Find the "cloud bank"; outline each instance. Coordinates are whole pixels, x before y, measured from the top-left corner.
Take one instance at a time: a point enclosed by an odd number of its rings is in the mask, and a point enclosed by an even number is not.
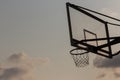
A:
[[[118,56],[113,57],[113,59],[102,58],[100,57],[96,57],[93,62],[93,65],[98,68],[120,68],[120,55],[116,55]]]
[[[34,71],[35,69],[38,65],[42,65],[42,64],[47,62],[49,60],[45,58],[33,58],[28,56],[24,53],[17,53],[19,54],[14,54],[8,57],[6,64],[5,62],[3,66],[1,63],[0,70],[0,80],[36,80]]]
[[[104,73],[103,73],[97,76],[99,77],[96,78],[100,79],[106,77],[109,73],[110,71],[112,73],[115,78],[120,78],[120,54],[118,55],[113,57],[113,59],[109,59],[100,57],[96,57],[93,62],[93,65],[98,68],[100,69],[104,69]],[[109,71],[109,72],[108,73],[108,71]]]

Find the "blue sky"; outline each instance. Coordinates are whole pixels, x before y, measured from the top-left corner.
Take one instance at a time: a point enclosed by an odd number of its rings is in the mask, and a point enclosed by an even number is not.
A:
[[[118,0],[99,0],[101,1],[95,0],[45,0],[1,0],[0,3],[0,52],[0,60],[1,64],[6,64],[4,61],[11,55],[15,53],[25,52],[25,54],[33,58],[40,57],[44,59],[45,58],[49,59],[49,62],[44,65],[40,66],[37,65],[36,71],[33,73],[35,74],[37,79],[35,80],[74,80],[89,80],[87,79],[93,80],[97,80],[97,76],[102,72],[100,69],[95,68],[91,63],[89,67],[87,67],[82,69],[76,68],[72,59],[68,51],[72,49],[70,45],[69,40],[68,25],[67,21],[66,8],[65,3],[69,1],[69,2],[95,10],[101,12],[106,13],[110,15],[119,17],[120,11],[120,1]],[[117,15],[115,15],[109,14],[109,11],[111,11]],[[107,80],[110,78],[106,77],[101,79],[103,80]],[[111,80],[113,79],[114,80],[116,78],[112,77],[111,76]],[[105,12],[104,9],[107,9],[108,11]],[[92,59],[91,62],[92,64]]]

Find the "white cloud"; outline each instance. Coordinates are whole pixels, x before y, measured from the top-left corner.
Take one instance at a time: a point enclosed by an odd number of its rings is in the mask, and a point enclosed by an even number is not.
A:
[[[25,61],[28,59],[28,56],[24,53],[23,52],[21,53],[16,54],[16,53],[10,56],[9,55],[8,61],[17,63]]]
[[[104,78],[106,75],[107,74],[103,73],[99,75],[98,74],[97,79]]]
[[[120,73],[115,72],[114,74],[116,78],[119,78],[120,77]]]
[[[47,62],[49,60],[45,58],[34,58],[30,57],[24,53],[17,53],[19,54],[14,54],[9,57],[8,58],[6,64],[5,62],[3,66],[1,63],[0,70],[0,80],[36,80],[35,77],[34,69],[39,65],[43,65],[42,64]]]

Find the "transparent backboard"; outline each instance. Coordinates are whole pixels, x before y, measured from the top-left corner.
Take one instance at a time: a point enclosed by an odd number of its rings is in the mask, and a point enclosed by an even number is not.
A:
[[[107,24],[105,21],[95,16],[83,9],[73,5],[67,4],[67,10],[68,18],[69,26],[70,36],[71,44],[72,46],[84,49],[97,54],[107,57],[111,57],[111,46],[101,47],[99,47],[105,44],[108,44],[110,42],[109,38],[109,34]]]

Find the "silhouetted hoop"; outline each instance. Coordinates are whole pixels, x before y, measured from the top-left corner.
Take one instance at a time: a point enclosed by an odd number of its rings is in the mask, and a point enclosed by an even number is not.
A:
[[[89,58],[88,51],[87,51],[77,48],[73,49],[70,51],[70,53],[74,61],[76,66],[79,67],[84,67],[88,65],[89,65]]]

